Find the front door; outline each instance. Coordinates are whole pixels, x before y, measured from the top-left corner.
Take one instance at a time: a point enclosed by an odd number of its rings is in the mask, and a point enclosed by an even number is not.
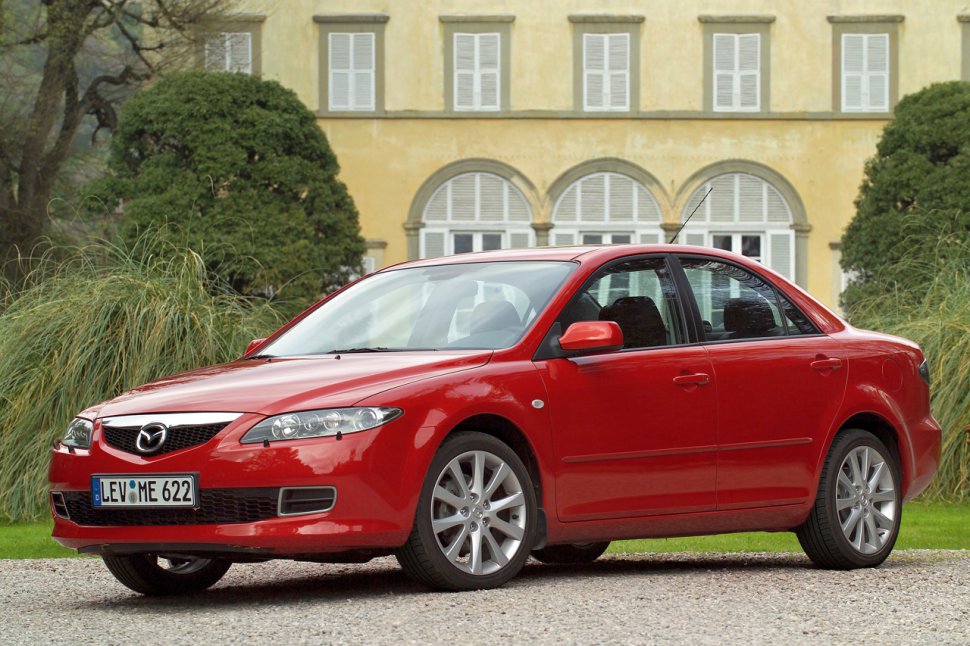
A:
[[[705,348],[684,346],[685,333],[680,305],[664,257],[645,257],[611,265],[597,274],[560,314],[562,329],[579,320],[615,320],[624,333],[624,348],[620,351],[583,357],[537,361],[537,365],[548,392],[557,462],[557,514],[563,522],[712,510],[715,506],[716,405],[713,372]]]

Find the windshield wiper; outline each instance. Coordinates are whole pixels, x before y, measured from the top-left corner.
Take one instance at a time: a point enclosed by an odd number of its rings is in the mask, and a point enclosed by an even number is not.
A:
[[[433,348],[393,348],[379,346],[375,347],[360,347],[345,349],[337,349],[329,351],[325,354],[343,354],[366,353],[389,352],[425,351],[433,351],[437,349]]]
[[[258,355],[253,355],[245,358],[245,360],[249,360],[266,359],[276,358],[277,355],[267,354],[256,354]]]

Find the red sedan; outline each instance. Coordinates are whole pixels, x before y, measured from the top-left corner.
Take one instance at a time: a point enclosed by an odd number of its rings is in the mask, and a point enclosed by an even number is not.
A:
[[[543,562],[589,562],[604,552],[610,540],[752,531],[795,531],[808,556],[819,566],[844,569],[879,565],[897,540],[903,502],[924,490],[937,470],[941,429],[930,414],[928,365],[914,342],[853,328],[784,278],[755,262],[729,253],[689,246],[610,246],[489,252],[405,263],[370,275],[333,294],[231,363],[167,377],[80,412],[54,451],[50,473],[54,539],[66,546],[100,556],[120,582],[143,594],[166,594],[204,589],[217,581],[233,562],[289,558],[322,561],[361,561],[393,552],[409,575],[434,588],[457,590],[495,587],[514,577],[530,554]]]

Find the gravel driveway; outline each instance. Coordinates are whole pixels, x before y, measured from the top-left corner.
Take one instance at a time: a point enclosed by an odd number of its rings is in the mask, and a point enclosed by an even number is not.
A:
[[[529,563],[520,576],[499,590],[457,594],[428,592],[409,581],[392,558],[377,559],[365,565],[324,565],[283,561],[236,566],[209,592],[181,599],[146,598],[130,593],[111,577],[98,559],[0,560],[0,644],[190,644],[259,643],[285,645],[303,643],[443,643],[471,645],[594,643],[859,643],[970,644],[970,552],[901,551],[879,569],[844,572],[817,570],[800,554],[662,554],[612,555],[580,568]]]

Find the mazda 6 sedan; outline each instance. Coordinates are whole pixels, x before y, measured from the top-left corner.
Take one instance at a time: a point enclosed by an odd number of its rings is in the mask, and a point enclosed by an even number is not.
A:
[[[887,558],[898,536],[903,502],[924,490],[937,470],[941,432],[929,409],[929,370],[920,349],[911,341],[853,328],[792,283],[758,263],[734,254],[699,247],[626,245],[489,252],[409,262],[368,275],[328,297],[232,362],[161,379],[80,412],[52,452],[50,499],[56,541],[82,553],[99,555],[121,584],[143,594],[187,593],[208,588],[234,563],[282,558],[326,562],[359,562],[392,553],[411,577],[433,589],[464,590],[497,587],[516,575],[530,555],[543,562],[574,563],[596,560],[612,540],[754,531],[794,531],[809,558],[822,568],[876,567]]]

